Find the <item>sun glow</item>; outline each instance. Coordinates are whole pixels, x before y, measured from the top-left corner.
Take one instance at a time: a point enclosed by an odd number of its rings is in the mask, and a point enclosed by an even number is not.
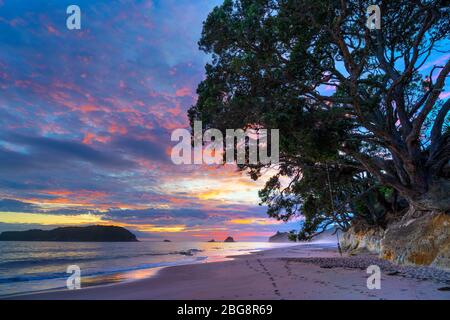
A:
[[[246,218],[244,219],[233,219],[229,221],[228,220],[228,224],[245,225],[272,225],[279,224],[280,222],[275,220],[262,218]]]
[[[101,215],[86,214],[72,215],[61,215],[34,213],[3,212],[0,212],[0,223],[15,224],[29,224],[52,225],[72,225],[95,224],[104,224],[104,222]]]

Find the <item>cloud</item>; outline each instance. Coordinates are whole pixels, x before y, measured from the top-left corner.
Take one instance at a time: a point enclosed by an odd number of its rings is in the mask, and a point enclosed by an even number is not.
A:
[[[135,156],[141,157],[145,159],[159,161],[157,162],[169,163],[170,159],[165,150],[165,146],[159,142],[154,142],[150,140],[138,139],[130,137],[118,137],[113,141],[113,145],[128,153],[130,153]]]
[[[207,213],[202,210],[198,209],[191,209],[187,208],[179,209],[162,209],[148,208],[150,209],[134,210],[112,210],[105,214],[105,217],[115,220],[119,219],[122,221],[138,219],[140,220],[144,220],[148,218],[154,219],[158,218],[179,219],[192,218],[203,219],[207,219],[208,217]]]
[[[134,166],[133,162],[125,159],[121,156],[108,151],[99,151],[87,145],[77,142],[44,137],[35,137],[16,134],[11,134],[11,135],[4,137],[3,140],[18,145],[26,147],[29,154],[31,155],[26,156],[27,159],[33,159],[33,157],[40,162],[45,161],[46,157],[50,162],[52,158],[58,158],[58,161],[71,161],[75,160],[84,161],[96,165],[114,168],[128,168]],[[21,155],[17,153],[13,156],[20,161]],[[21,161],[25,164],[30,164],[26,161]]]
[[[37,166],[37,164],[33,162],[31,158],[25,154],[0,147],[0,172],[4,171],[11,172],[17,170],[29,169]]]
[[[28,203],[22,202],[17,200],[9,199],[1,199],[0,202],[0,212],[32,212],[38,210],[38,209],[35,205]]]

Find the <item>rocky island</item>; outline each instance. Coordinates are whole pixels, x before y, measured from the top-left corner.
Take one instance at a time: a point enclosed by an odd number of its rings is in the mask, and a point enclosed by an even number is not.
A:
[[[228,237],[223,241],[226,242],[235,242],[235,240],[230,236]]]
[[[37,229],[24,231],[8,231],[0,233],[0,241],[45,241],[68,242],[136,242],[138,241],[135,235],[126,229],[121,227],[113,226],[87,226],[85,227],[62,227],[50,230],[41,230]]]

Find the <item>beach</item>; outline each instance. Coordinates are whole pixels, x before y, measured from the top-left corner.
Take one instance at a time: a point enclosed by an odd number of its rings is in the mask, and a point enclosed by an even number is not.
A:
[[[449,300],[450,272],[424,267],[398,267],[369,253],[362,253],[355,256],[340,256],[336,248],[325,245],[318,244],[309,246],[301,245],[271,249],[238,256],[231,260],[225,261],[167,267],[159,269],[156,274],[148,278],[122,283],[83,288],[79,290],[62,290],[15,296],[11,299],[38,300],[101,300],[105,299],[122,300],[278,300],[306,300],[310,299],[347,300],[411,299],[416,300],[426,300],[430,299]],[[376,264],[381,268],[381,289],[367,289],[367,267]]]

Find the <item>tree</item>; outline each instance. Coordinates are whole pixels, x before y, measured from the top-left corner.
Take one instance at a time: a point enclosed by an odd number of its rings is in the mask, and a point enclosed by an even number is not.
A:
[[[450,13],[443,0],[424,0],[380,1],[382,29],[368,30],[366,11],[372,1],[344,0],[226,0],[212,11],[205,22],[199,45],[201,49],[212,56],[212,62],[206,66],[206,78],[198,87],[199,102],[189,110],[190,121],[201,120],[206,128],[246,128],[254,125],[280,129],[280,162],[277,173],[260,193],[263,202],[269,205],[269,214],[284,220],[313,208],[311,224],[316,226],[322,224],[320,217],[331,216],[333,221],[346,221],[365,210],[357,210],[358,198],[372,192],[384,194],[379,190],[392,190],[398,199],[404,199],[414,210],[448,212],[450,208],[450,186],[449,177],[450,141],[449,118],[450,100],[440,100],[450,68],[450,60],[434,66],[428,75],[420,74],[421,67],[430,63],[430,55],[443,49],[448,42]],[[260,176],[263,165],[245,165],[240,168],[248,170],[254,179]],[[287,188],[278,181],[281,176],[290,178]],[[324,204],[325,195],[329,198],[328,205]]]

